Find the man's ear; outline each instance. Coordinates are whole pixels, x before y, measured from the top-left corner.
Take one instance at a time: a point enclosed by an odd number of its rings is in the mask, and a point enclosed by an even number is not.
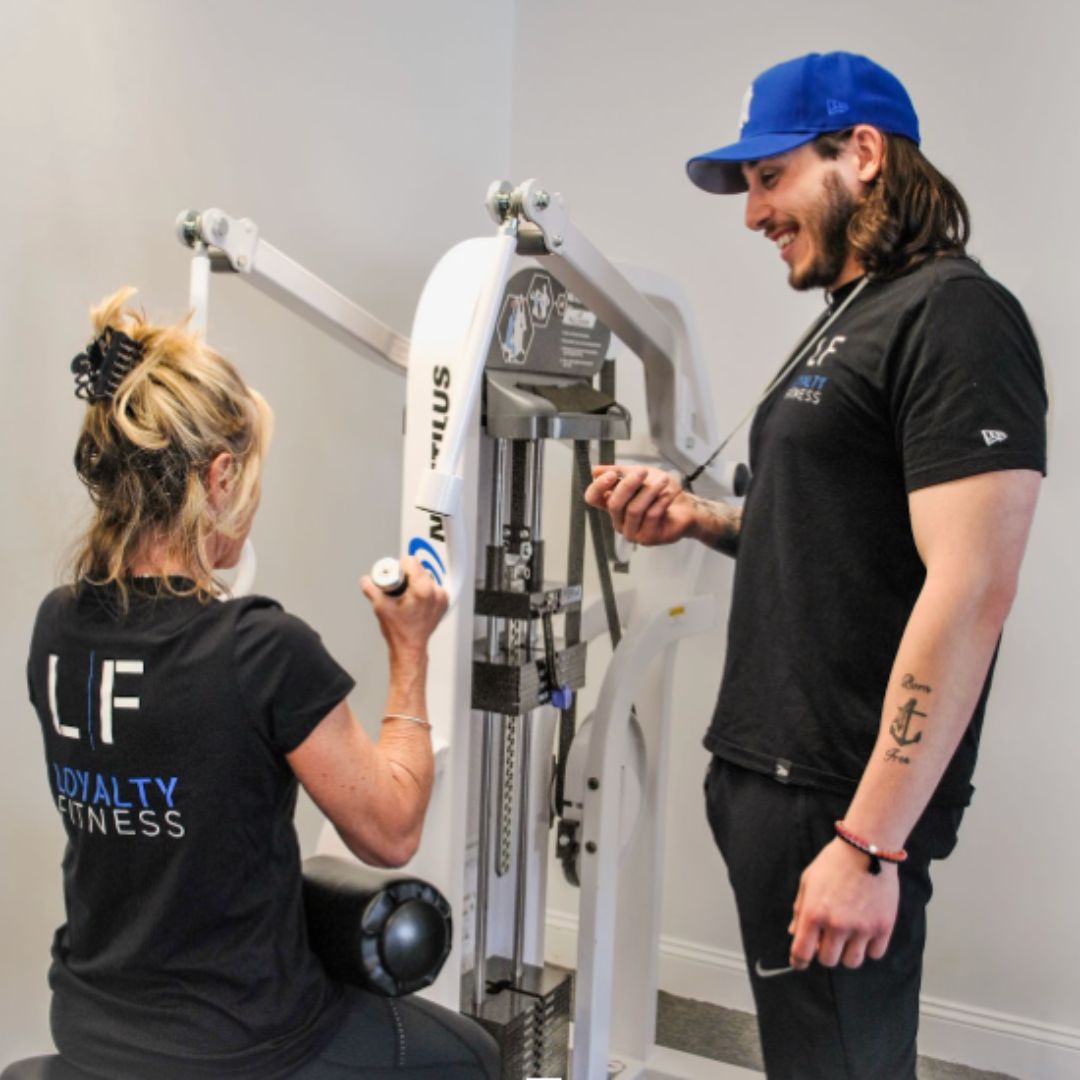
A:
[[[231,454],[223,451],[218,454],[211,460],[207,473],[207,492],[210,504],[216,511],[220,511],[227,506],[232,494],[235,469],[235,460]]]
[[[859,124],[854,127],[849,144],[850,151],[855,155],[858,180],[867,184],[872,183],[880,175],[884,161],[886,144],[884,135],[879,128],[866,124]]]

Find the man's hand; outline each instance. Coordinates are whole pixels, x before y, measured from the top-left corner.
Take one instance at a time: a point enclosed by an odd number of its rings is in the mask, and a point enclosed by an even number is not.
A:
[[[898,912],[899,896],[898,870],[895,865],[883,863],[880,875],[868,873],[868,856],[837,838],[823,849],[802,874],[789,931],[794,937],[791,949],[791,964],[802,971],[815,959],[824,967],[835,967],[839,962],[849,968],[859,968],[867,957],[879,960],[886,952]]]
[[[593,467],[593,481],[585,492],[585,500],[589,505],[606,511],[610,516],[615,530],[632,542],[648,546],[669,544],[692,534],[696,519],[696,508],[694,498],[684,491],[676,478],[661,469],[636,466],[599,465]]]
[[[448,596],[414,556],[403,556],[399,562],[408,580],[406,590],[398,596],[389,596],[376,586],[369,576],[365,575],[360,582],[362,590],[371,603],[392,658],[426,654],[427,642],[446,610],[448,603]]]

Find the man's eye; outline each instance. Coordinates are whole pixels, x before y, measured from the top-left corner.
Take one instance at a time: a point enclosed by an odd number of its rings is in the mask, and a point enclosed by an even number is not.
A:
[[[775,184],[778,177],[778,173],[770,171],[760,173],[760,179],[763,186],[768,189],[772,188]]]

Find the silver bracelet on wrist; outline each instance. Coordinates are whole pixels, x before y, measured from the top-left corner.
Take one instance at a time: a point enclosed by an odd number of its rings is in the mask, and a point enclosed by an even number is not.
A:
[[[422,726],[429,730],[432,726],[430,720],[415,715],[396,713],[386,713],[382,718],[384,722],[390,719],[397,719],[406,720]]]

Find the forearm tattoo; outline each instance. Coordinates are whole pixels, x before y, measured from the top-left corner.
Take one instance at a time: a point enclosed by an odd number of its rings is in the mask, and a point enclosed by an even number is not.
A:
[[[737,554],[741,529],[742,509],[724,503],[707,500],[691,493],[687,493],[693,502],[697,516],[701,524],[701,538],[706,545],[715,550],[733,557]]]
[[[897,714],[890,725],[889,733],[897,745],[886,752],[885,760],[907,766],[911,760],[907,748],[920,742],[923,735],[923,728],[918,726],[918,720],[927,718],[928,712],[919,710],[920,700],[918,696],[912,696],[897,708]],[[901,680],[901,688],[918,695],[923,694],[928,695],[932,693],[932,687],[919,681],[913,674],[907,673]]]

